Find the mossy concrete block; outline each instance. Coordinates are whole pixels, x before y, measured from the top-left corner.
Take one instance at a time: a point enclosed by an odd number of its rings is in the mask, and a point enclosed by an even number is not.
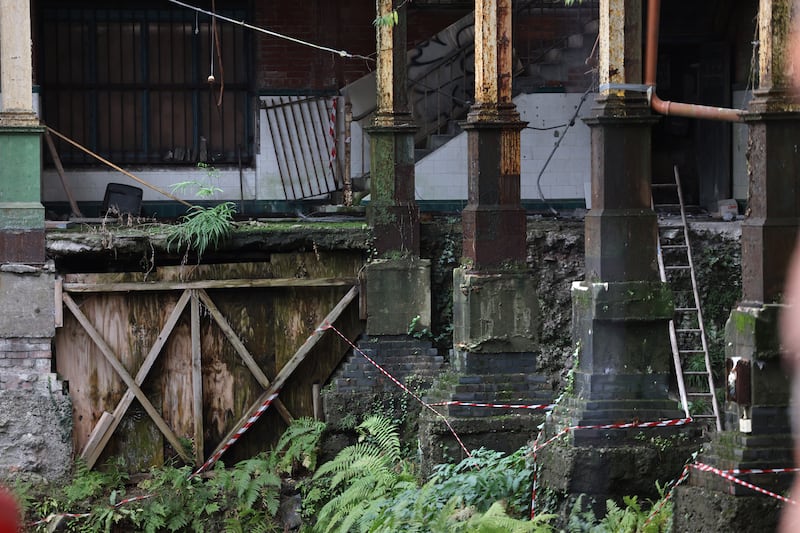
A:
[[[573,308],[573,336],[580,347],[578,372],[588,377],[576,381],[576,391],[588,398],[605,398],[618,396],[622,399],[648,398],[653,399],[658,397],[657,391],[661,390],[661,397],[666,397],[665,378],[668,374],[671,359],[668,332],[668,320],[672,318],[674,306],[671,292],[665,283],[651,281],[606,283],[576,282],[572,285]]]
[[[754,307],[740,306],[732,310],[725,327],[725,351],[727,357],[740,357],[751,360],[760,360],[779,359],[781,354],[778,331],[778,316],[782,306],[775,304],[766,304]]]
[[[783,503],[776,499],[762,496],[735,496],[721,492],[700,487],[682,485],[677,487],[673,495],[673,524],[672,531],[691,533],[705,533],[715,531],[735,531],[741,533],[760,533],[777,529]]]
[[[0,315],[0,337],[27,337],[34,338],[51,337],[55,335],[54,312],[54,274],[46,269],[39,269],[32,273],[0,272],[0,308],[4,310]]]
[[[371,336],[384,335],[406,335],[410,326],[413,322],[417,331],[431,327],[430,274],[430,260],[410,256],[405,258],[376,260],[365,266],[367,319],[366,333]]]
[[[750,361],[750,400],[752,406],[789,406],[791,384],[790,376],[783,365],[779,340],[778,323],[779,312],[782,306],[773,303],[754,307],[739,306],[732,311],[725,328],[725,352],[728,359],[735,360],[739,358]],[[752,423],[756,423],[754,414]]]
[[[572,289],[573,309],[586,313],[590,313],[593,319],[611,321],[643,321],[668,320],[673,317],[674,307],[672,292],[667,284],[659,281],[639,281],[604,283],[596,283],[583,281],[573,282]]]
[[[453,341],[456,349],[476,353],[533,352],[538,351],[540,314],[535,282],[527,269],[488,273],[459,268],[453,271]]]

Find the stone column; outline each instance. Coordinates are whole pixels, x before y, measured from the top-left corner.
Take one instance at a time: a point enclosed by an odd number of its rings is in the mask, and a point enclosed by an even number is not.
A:
[[[779,309],[789,258],[797,241],[800,212],[800,160],[796,140],[800,130],[800,106],[790,95],[791,85],[789,64],[786,53],[791,28],[798,23],[790,0],[760,0],[758,17],[759,39],[759,87],[755,91],[745,118],[749,129],[748,155],[750,188],[748,202],[749,214],[742,224],[742,299],[726,324],[726,375],[725,431],[715,436],[699,460],[722,469],[782,468],[793,466],[792,440],[788,416],[791,375],[781,360],[778,326]],[[779,508],[774,501],[767,505],[751,491],[710,474],[692,473],[691,484],[677,495],[677,507],[696,507],[697,499],[707,494],[703,489],[716,489],[713,498],[731,513],[760,513],[762,520],[745,531],[770,530],[776,525]],[[738,477],[774,492],[783,493],[792,481],[790,474],[746,474]],[[709,517],[705,524],[712,527]]]
[[[550,418],[545,430],[552,435],[565,426],[596,425],[683,418],[676,401],[667,399],[671,359],[668,324],[674,309],[671,290],[659,280],[657,264],[657,218],[651,207],[651,127],[656,121],[642,92],[626,90],[642,84],[642,2],[638,0],[600,0],[599,54],[600,92],[587,123],[591,127],[592,207],[585,218],[586,279],[573,284],[573,337],[577,343],[573,385]],[[656,479],[666,482],[678,475],[689,452],[685,426],[672,428],[577,430],[543,450],[543,480],[547,487],[569,495],[588,494],[603,513],[605,500],[629,494],[654,497]],[[664,451],[653,445],[657,442],[670,442]]]
[[[520,201],[520,131],[524,126],[512,101],[512,0],[476,0],[475,11],[475,102],[469,112],[464,127],[468,136],[468,204],[462,213],[463,235],[463,253],[467,266],[455,269],[453,275],[453,379],[431,393],[431,400],[473,402],[499,404],[548,404],[552,396],[549,383],[535,373],[538,357],[540,313],[534,279],[526,264],[526,217]],[[469,449],[484,445],[498,450],[513,451],[525,443],[543,418],[542,412],[507,409],[450,406],[445,409],[448,417]],[[456,458],[462,453],[440,420],[426,418],[426,412],[420,425],[420,440],[426,461],[440,462],[445,454]]]
[[[44,263],[44,209],[40,202],[41,158],[41,130],[32,106],[32,64],[30,2],[25,0],[0,0],[0,88],[1,105],[0,116],[0,184],[0,263],[13,262]]]
[[[372,126],[367,129],[370,136],[371,178],[371,199],[368,211],[368,219],[374,231],[375,247],[379,256],[398,253],[419,256],[419,210],[415,200],[414,173],[414,133],[416,129],[409,108],[407,94],[406,30],[407,26],[407,2],[400,0],[375,0],[378,17],[385,16],[397,10],[397,23],[377,25],[377,109]]]
[[[72,457],[70,426],[63,421],[71,419],[71,404],[56,375],[51,372],[51,342],[55,332],[54,315],[54,269],[52,263],[45,264],[44,210],[40,202],[41,158],[41,128],[33,109],[30,1],[26,0],[0,0],[0,151],[0,307],[3,311],[0,324],[0,425],[4,428],[0,435],[0,479],[26,475],[54,481],[68,473]]]

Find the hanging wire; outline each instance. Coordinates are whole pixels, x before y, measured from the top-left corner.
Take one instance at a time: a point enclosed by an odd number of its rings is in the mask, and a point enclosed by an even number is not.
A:
[[[249,24],[243,21],[238,21],[222,15],[176,0],[168,0],[169,2],[194,11],[208,15],[214,18],[242,26],[246,28],[278,38],[291,41],[301,45],[306,46],[336,54],[341,57],[362,59],[366,61],[375,62],[374,58],[362,55],[350,53],[344,50],[339,50],[305,41],[269,30]]]
[[[582,106],[585,101],[594,88],[594,83],[592,83],[583,94],[571,118],[562,131],[554,145],[549,155],[543,165],[536,179],[536,187],[543,204],[547,207],[553,216],[558,216],[558,212],[548,203],[543,193],[541,186],[541,180],[544,173],[553,156],[559,147],[565,135],[571,126],[574,126],[576,120],[580,112]]]
[[[759,27],[758,14],[755,18],[755,24],[754,35],[751,44],[752,48],[750,66],[746,88],[743,94],[740,108],[744,109],[751,96],[756,84],[759,80],[757,78],[759,74],[758,52],[760,43],[759,40]]]

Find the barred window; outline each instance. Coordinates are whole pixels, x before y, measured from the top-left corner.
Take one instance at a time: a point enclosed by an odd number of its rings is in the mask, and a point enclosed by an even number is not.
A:
[[[249,163],[253,149],[253,130],[250,93],[252,64],[249,34],[241,26],[219,21],[216,25],[220,47],[216,47],[209,16],[181,8],[148,7],[147,2],[128,4],[123,8],[108,8],[106,3],[84,8],[64,7],[64,2],[48,0],[41,3],[39,63],[43,122],[117,164],[194,164],[199,161],[218,163]],[[59,155],[65,165],[96,164],[94,158],[64,142],[58,142]],[[235,20],[246,20],[247,10],[231,8],[232,2],[226,2],[223,14]],[[217,82],[209,84],[212,69]]]

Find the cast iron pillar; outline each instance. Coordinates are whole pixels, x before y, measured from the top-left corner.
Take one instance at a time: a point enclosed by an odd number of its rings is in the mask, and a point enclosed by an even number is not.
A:
[[[2,103],[0,110],[0,203],[0,263],[43,263],[45,259],[44,232],[44,209],[40,202],[41,158],[41,137],[42,129],[33,110],[30,2],[21,0],[0,0],[0,96]]]
[[[573,283],[573,337],[577,344],[573,386],[548,419],[545,430],[550,436],[569,426],[591,426],[683,418],[677,402],[668,398],[671,355],[667,324],[674,310],[671,290],[659,279],[657,263],[657,218],[651,206],[651,128],[656,119],[642,93],[627,91],[642,84],[642,2],[638,0],[600,0],[599,52],[600,91],[590,117],[585,120],[591,129],[591,159],[592,207],[585,217],[585,281]],[[664,428],[578,429],[545,448],[542,453],[543,485],[574,498],[583,493],[604,513],[606,498],[620,499],[623,495],[656,496],[655,481],[668,482],[678,475],[691,450],[686,445],[695,431],[682,426]],[[671,443],[662,450],[655,444],[659,442]]]
[[[468,137],[468,204],[462,213],[463,235],[463,253],[475,269],[496,268],[506,262],[524,263],[526,255],[526,217],[520,201],[520,131],[524,126],[512,101],[512,26],[512,0],[477,0],[475,13],[475,101],[468,114],[465,127]]]
[[[382,23],[377,25],[377,110],[372,126],[367,130],[370,136],[370,157],[371,200],[368,209],[368,220],[373,228],[376,250],[379,255],[397,252],[419,256],[419,210],[415,200],[414,173],[414,133],[416,129],[409,108],[407,94],[406,32],[407,24],[407,2],[400,0],[375,0],[378,18],[390,16],[394,11],[398,15],[395,23]]]
[[[470,109],[465,126],[468,137],[468,204],[462,213],[464,257],[468,266],[453,269],[453,379],[430,393],[431,401],[474,402],[496,404],[549,404],[553,392],[544,377],[536,374],[540,317],[535,283],[526,263],[526,217],[520,201],[520,131],[524,126],[512,101],[512,0],[477,0],[475,8],[475,103]],[[451,405],[445,408],[446,414],[468,449],[484,446],[503,451],[513,451],[524,445],[543,419],[542,412]],[[457,458],[462,452],[442,422],[425,413],[420,424],[420,440],[426,462],[442,462],[445,454]]]
[[[800,211],[800,157],[796,142],[800,129],[800,106],[790,95],[790,71],[786,53],[791,27],[798,22],[790,0],[760,0],[758,18],[759,40],[759,87],[755,91],[745,118],[748,125],[749,214],[742,224],[742,298],[726,323],[725,431],[715,436],[699,460],[722,469],[783,468],[793,466],[792,440],[788,415],[791,375],[781,360],[778,326],[778,316],[789,259],[797,240]],[[761,518],[749,531],[772,530],[777,522],[778,508],[776,501],[766,502],[752,491],[711,474],[697,472],[690,479],[691,485],[677,495],[676,505],[683,509],[695,505],[704,488],[717,489],[716,501],[729,508],[728,514],[757,513]],[[738,477],[774,492],[783,493],[791,483],[791,474],[745,474]],[[706,527],[726,527],[730,524],[703,522]],[[744,497],[724,499],[720,493]]]
[[[377,110],[369,131],[371,156],[371,201],[367,211],[369,222],[373,230],[374,253],[363,272],[366,283],[362,285],[361,296],[366,308],[366,339],[359,342],[360,348],[387,368],[393,368],[393,376],[402,381],[425,365],[438,368],[441,363],[429,341],[423,339],[422,331],[427,331],[431,324],[430,287],[430,260],[419,258],[420,241],[419,210],[415,200],[414,173],[414,134],[416,130],[409,107],[407,93],[407,61],[406,54],[407,0],[376,0],[376,12],[380,22],[377,26]],[[357,397],[368,404],[386,392],[386,398],[399,398],[405,393],[391,385],[385,391],[376,375],[375,384],[357,391]],[[339,390],[348,401],[359,401],[346,390]],[[368,372],[357,381],[361,383],[369,382]],[[329,419],[334,428],[338,421]],[[361,355],[350,356],[360,359]]]

